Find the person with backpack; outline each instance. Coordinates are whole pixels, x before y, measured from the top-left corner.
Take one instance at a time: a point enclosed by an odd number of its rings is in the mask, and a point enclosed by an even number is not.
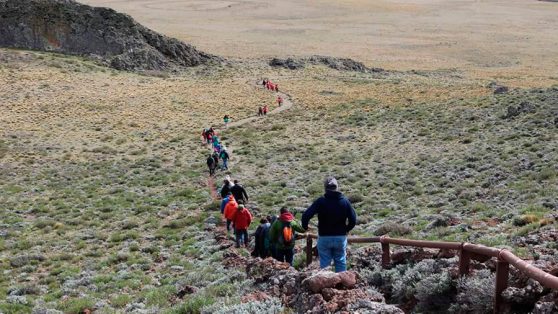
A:
[[[208,158],[207,159],[207,165],[209,169],[210,176],[213,176],[215,172],[216,166],[215,159],[214,161],[213,155],[210,154]]]
[[[231,189],[231,192],[237,201],[242,201],[243,203],[247,203],[249,200],[248,194],[242,185],[240,185],[238,180],[234,180],[234,185]]]
[[[267,218],[262,218],[259,225],[254,234],[255,240],[255,247],[253,253],[252,251],[252,256],[256,257],[265,258],[269,256],[269,230],[271,226]]]
[[[248,235],[248,229],[252,221],[252,216],[250,212],[243,203],[239,202],[238,207],[232,218],[234,225],[236,243],[235,247],[238,248],[244,243],[244,247],[248,247],[249,240]]]
[[[224,209],[223,214],[226,220],[226,223],[227,233],[229,233],[231,229],[231,224],[233,224],[233,223],[234,216],[238,209],[238,204],[235,198],[231,195]],[[233,225],[233,229],[234,229],[234,225]]]
[[[231,118],[227,115],[225,115],[223,119],[226,129],[228,126],[229,121],[230,123]]]
[[[266,104],[263,109],[263,115],[266,116],[268,112],[268,107]]]
[[[226,147],[222,147],[222,149],[219,155],[220,159],[223,161],[221,170],[222,168],[223,172],[224,170],[228,170],[228,161],[230,156],[229,155],[227,151]]]
[[[269,247],[269,251],[271,255],[274,259],[278,259],[277,254],[276,245],[271,239],[269,232],[271,230],[268,230],[268,232],[266,236],[268,239]],[[275,215],[268,215],[267,218],[271,226],[277,221],[278,217]]]
[[[304,233],[306,231],[295,221],[294,217],[285,206],[280,209],[280,217],[275,221],[271,227],[269,236],[272,243],[274,243],[276,247],[276,259],[282,262],[288,262],[292,267],[293,263],[295,241],[296,237],[296,232]]]
[[[341,272],[346,270],[346,258],[347,236],[348,232],[354,228],[356,223],[356,213],[350,202],[339,190],[337,180],[333,177],[327,177],[324,182],[325,194],[314,202],[304,213],[302,217],[302,227],[307,231],[309,221],[314,215],[318,214],[318,241],[317,245],[320,264],[320,268],[325,268],[329,267],[333,259],[336,272]]]
[[[260,106],[258,110],[258,116],[263,116],[263,108]]]

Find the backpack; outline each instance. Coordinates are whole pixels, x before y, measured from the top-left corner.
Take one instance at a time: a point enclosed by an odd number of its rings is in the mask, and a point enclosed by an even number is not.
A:
[[[289,247],[293,245],[295,240],[294,232],[293,230],[290,222],[282,222],[282,226],[280,235],[279,236],[279,243],[283,245],[285,247]]]

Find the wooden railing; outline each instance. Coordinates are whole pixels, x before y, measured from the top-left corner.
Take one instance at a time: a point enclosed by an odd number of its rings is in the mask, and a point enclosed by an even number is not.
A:
[[[382,250],[382,258],[381,263],[383,267],[388,267],[391,262],[390,244],[405,246],[418,247],[459,251],[459,273],[461,276],[468,275],[470,266],[471,258],[477,255],[497,258],[496,269],[496,278],[494,300],[494,313],[499,313],[502,311],[503,301],[501,294],[507,287],[509,274],[509,266],[510,264],[529,277],[541,283],[542,285],[552,289],[558,289],[558,277],[552,275],[524,261],[508,250],[489,247],[481,245],[467,243],[430,241],[402,239],[385,236],[364,238],[358,237],[348,237],[348,243],[380,243]],[[313,240],[319,237],[313,234],[306,234],[306,264],[308,265],[312,262],[313,256]]]

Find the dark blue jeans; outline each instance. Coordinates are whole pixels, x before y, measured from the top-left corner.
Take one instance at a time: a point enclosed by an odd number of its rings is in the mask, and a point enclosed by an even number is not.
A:
[[[292,267],[293,263],[294,251],[294,246],[293,248],[279,249],[279,248],[276,250],[277,260],[281,262],[285,262],[290,264]]]
[[[237,229],[235,230],[236,242],[236,247],[239,248],[241,243],[244,242],[245,247],[247,247],[249,242],[247,229]]]

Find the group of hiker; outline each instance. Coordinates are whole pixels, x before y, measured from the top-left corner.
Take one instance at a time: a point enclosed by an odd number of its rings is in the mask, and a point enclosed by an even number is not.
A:
[[[296,233],[306,233],[309,229],[309,222],[316,214],[318,218],[318,234],[317,249],[321,268],[328,268],[333,261],[336,272],[346,271],[346,260],[347,234],[356,226],[356,213],[349,200],[340,192],[337,180],[333,177],[327,177],[324,181],[324,195],[315,200],[304,212],[299,223],[292,212],[286,207],[281,207],[277,215],[270,215],[260,218],[259,224],[254,233],[254,247],[251,255],[263,258],[272,257],[282,262],[289,263],[292,267],[295,254],[295,247]],[[220,211],[226,221],[227,233],[234,232],[235,248],[248,247],[250,242],[248,231],[254,219],[247,205],[249,200],[247,191],[237,180],[233,180],[227,175],[220,190],[221,202]],[[210,175],[214,174],[220,159],[223,160],[222,170],[228,169],[227,164],[229,156],[225,147],[220,143],[217,135],[213,128],[208,128],[202,133],[205,143],[213,145],[213,152],[208,159],[207,163],[210,170]],[[278,85],[265,78],[262,85],[269,90],[278,92]],[[267,106],[259,108],[258,115],[266,115],[268,110]],[[230,120],[229,116],[225,114],[224,121],[226,127]],[[279,95],[277,101],[280,107],[284,101]]]
[[[271,80],[267,79],[263,79],[262,84],[262,86],[269,90],[277,92],[279,92],[278,84],[271,82]]]
[[[279,261],[289,263],[292,267],[295,254],[295,247],[296,233],[306,233],[309,228],[309,222],[316,214],[318,218],[318,240],[317,247],[321,269],[329,267],[333,261],[336,272],[346,271],[346,257],[347,235],[354,227],[356,223],[356,214],[349,200],[339,191],[337,180],[333,177],[328,177],[324,182],[325,194],[316,200],[304,211],[300,224],[296,219],[294,214],[286,207],[282,207],[279,211],[279,216],[271,215],[260,218],[260,223],[254,233],[254,248],[251,256],[263,258],[272,257]],[[222,199],[221,212],[226,220],[227,232],[234,231],[236,247],[248,247],[249,241],[248,229],[253,221],[253,217],[250,211],[246,206],[248,199],[247,191],[239,184],[237,180],[233,181],[227,176],[220,191]]]
[[[223,171],[228,170],[228,162],[230,158],[229,154],[226,147],[221,143],[216,133],[212,127],[204,130],[202,132],[203,143],[212,146],[212,151],[209,155],[206,162],[209,170],[210,176],[214,175],[217,168],[219,168],[219,161],[222,160],[221,169]]]

